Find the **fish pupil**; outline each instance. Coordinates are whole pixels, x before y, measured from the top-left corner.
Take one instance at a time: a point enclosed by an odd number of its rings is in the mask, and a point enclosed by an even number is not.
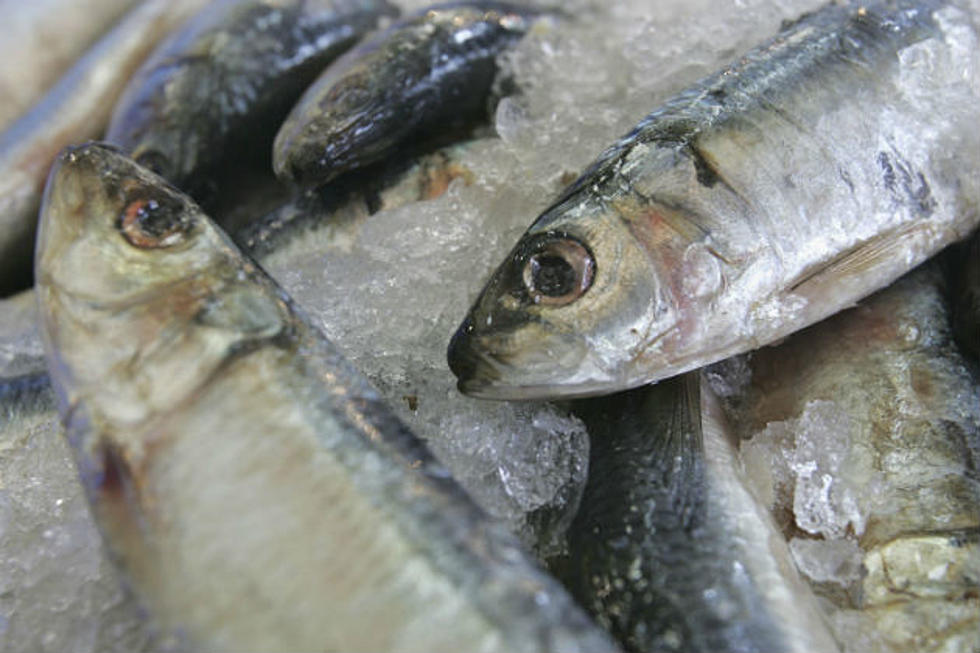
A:
[[[575,286],[575,270],[564,258],[554,255],[539,255],[531,258],[531,278],[534,290],[546,296],[553,297],[561,297],[571,292]]]
[[[167,247],[180,241],[186,226],[182,221],[179,214],[173,207],[152,198],[140,198],[129,203],[121,216],[119,227],[124,236],[132,245],[144,249]]]
[[[136,213],[136,218],[142,231],[147,234],[158,237],[162,236],[167,230],[167,225],[160,219],[159,204],[156,200],[149,200],[140,206]]]

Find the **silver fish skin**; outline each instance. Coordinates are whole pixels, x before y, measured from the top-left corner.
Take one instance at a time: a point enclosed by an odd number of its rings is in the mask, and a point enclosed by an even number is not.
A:
[[[534,565],[511,536],[487,520],[422,445],[392,414],[364,378],[352,369],[263,272],[239,252],[190,199],[113,149],[94,144],[66,151],[53,168],[46,191],[37,256],[39,319],[60,409],[96,519],[135,588],[166,632],[182,633],[188,645],[207,650],[610,651],[616,648],[573,602],[556,581]]]
[[[39,206],[48,170],[57,153],[65,146],[99,137],[107,124],[113,105],[133,72],[160,39],[174,27],[205,4],[206,0],[146,0],[128,14],[66,73],[33,108],[0,134],[0,296],[30,284],[30,263]]]
[[[30,107],[87,48],[127,10],[136,4],[136,0],[37,0],[30,2],[19,0],[0,0],[0,20],[4,26],[4,35],[0,42],[0,87],[0,131]]]
[[[776,38],[668,101],[604,154],[532,225],[489,281],[449,346],[448,359],[463,392],[479,397],[520,399],[601,394],[665,378],[764,345],[836,312],[890,282],[948,244],[965,236],[980,221],[980,147],[975,126],[980,118],[976,29],[971,14],[950,2],[896,2],[830,5],[795,22]]]
[[[115,109],[105,140],[125,148],[137,160],[183,189],[222,162],[232,158],[230,152],[239,151],[268,161],[273,136],[294,103],[324,67],[376,26],[381,17],[396,15],[399,10],[384,0],[222,0],[213,3],[166,39],[136,73]]]
[[[893,652],[918,651],[926,641],[932,650],[976,650],[980,643],[980,599],[977,595],[980,561],[980,364],[963,356],[954,342],[948,302],[938,261],[931,261],[855,307],[789,337],[783,343],[750,353],[741,374],[752,380],[724,400],[741,441],[741,451],[754,488],[776,517],[800,567],[823,598],[839,637],[854,651],[862,650],[860,632]],[[834,568],[825,562],[834,550],[851,552]]]
[[[569,560],[566,579],[583,605],[632,652],[672,651],[805,652],[839,650],[812,592],[795,571],[785,541],[766,509],[748,490],[745,473],[720,406],[696,371],[660,383],[611,396],[577,402],[575,410],[588,424],[591,440],[589,476],[579,511],[569,531]]]
[[[497,70],[496,57],[525,34],[540,12],[529,8],[498,2],[456,2],[433,5],[399,21],[340,58],[303,95],[277,133],[273,150],[273,164],[277,175],[296,184],[310,186],[326,183],[341,173],[383,159],[402,145],[484,112]]]

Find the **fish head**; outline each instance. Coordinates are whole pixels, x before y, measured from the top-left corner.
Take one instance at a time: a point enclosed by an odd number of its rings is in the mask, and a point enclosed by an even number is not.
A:
[[[81,403],[89,412],[121,429],[163,412],[184,396],[196,391],[232,348],[255,335],[277,333],[282,327],[285,308],[274,290],[245,283],[254,269],[188,197],[114,148],[98,143],[66,149],[57,159],[49,175],[41,211],[35,270],[40,325],[52,378],[64,415]]]
[[[586,396],[640,384],[635,361],[651,340],[670,327],[675,318],[671,303],[662,296],[651,259],[628,230],[622,228],[617,213],[598,203],[577,203],[571,201],[547,211],[525,234],[491,278],[449,344],[448,359],[462,392],[478,397],[498,399],[525,399]]]
[[[399,104],[393,90],[381,85],[387,80],[379,80],[374,65],[379,54],[377,50],[366,55],[364,47],[340,58],[304,94],[294,107],[275,137],[273,148],[273,168],[278,177],[302,186],[326,183],[347,170],[359,167],[380,159],[410,130],[413,118],[397,110]]]

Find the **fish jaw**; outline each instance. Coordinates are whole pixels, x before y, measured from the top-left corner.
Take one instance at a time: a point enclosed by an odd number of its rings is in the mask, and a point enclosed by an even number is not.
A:
[[[449,366],[458,379],[458,387],[461,392],[477,398],[501,400],[521,400],[555,396],[557,392],[568,397],[589,395],[601,391],[607,379],[584,339],[569,335],[549,333],[538,325],[527,325],[518,333],[519,338],[535,342],[537,347],[514,346],[515,339],[507,334],[475,334],[471,320],[467,318],[450,341],[448,353]],[[507,352],[521,350],[528,352],[517,365],[508,362],[508,354],[494,355],[496,351]],[[552,380],[558,374],[564,381],[557,387]],[[518,377],[514,373],[518,368],[522,372]]]

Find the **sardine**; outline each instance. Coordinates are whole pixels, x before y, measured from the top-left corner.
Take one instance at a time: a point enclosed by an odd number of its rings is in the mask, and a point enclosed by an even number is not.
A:
[[[838,311],[893,280],[947,244],[964,237],[980,220],[977,66],[977,35],[968,13],[945,1],[831,5],[804,17],[769,42],[667,102],[611,148],[534,223],[492,277],[449,345],[449,361],[463,392],[489,399],[588,395],[618,390],[668,377],[765,344]]]
[[[570,561],[567,573],[574,592],[586,608],[631,651],[761,651],[833,651],[838,650],[812,593],[793,568],[788,548],[766,509],[750,494],[719,405],[707,387],[702,388],[699,373],[694,373],[613,396],[579,402],[576,412],[586,420],[591,438],[589,477],[578,514],[569,532]]]
[[[42,213],[38,250],[39,319],[59,406],[95,516],[137,590],[165,631],[185,634],[188,645],[208,650],[413,650],[602,651],[616,648],[553,579],[534,565],[512,537],[481,514],[417,439],[391,414],[378,395],[291,303],[290,299],[186,197],[118,152],[97,144],[67,150],[52,169]]]
[[[345,171],[380,160],[400,145],[485,111],[497,68],[496,56],[522,37],[540,12],[497,2],[459,2],[433,6],[398,22],[345,55],[333,65],[303,94],[276,136],[272,159],[276,175],[302,185],[323,184]]]
[[[977,362],[964,359],[953,341],[940,270],[931,262],[851,309],[791,336],[782,344],[751,353],[740,375],[752,379],[740,389],[727,373],[732,421],[742,439],[741,451],[757,494],[767,502],[790,542],[796,561],[826,601],[841,640],[851,643],[850,650],[863,650],[853,632],[867,632],[896,651],[917,651],[927,642],[932,650],[975,650],[980,643],[980,599],[977,595],[980,563],[980,391]]]
[[[165,40],[137,72],[115,110],[105,139],[131,152],[134,158],[183,189],[220,162],[231,160],[229,150],[261,155],[267,162],[273,136],[292,105],[326,65],[371,30],[382,16],[393,16],[398,10],[384,0],[224,0],[214,3]]]
[[[74,60],[117,20],[137,0],[35,0],[31,2],[20,0],[0,0],[0,18],[4,26],[4,34],[0,42],[0,109],[0,131],[30,107],[72,64]]]
[[[204,4],[207,0],[146,0],[124,18],[71,68],[30,112],[24,115],[0,135],[0,296],[29,285],[31,257],[41,196],[48,170],[57,153],[65,146],[100,136],[108,121],[112,106],[132,73],[159,40],[176,25]]]

